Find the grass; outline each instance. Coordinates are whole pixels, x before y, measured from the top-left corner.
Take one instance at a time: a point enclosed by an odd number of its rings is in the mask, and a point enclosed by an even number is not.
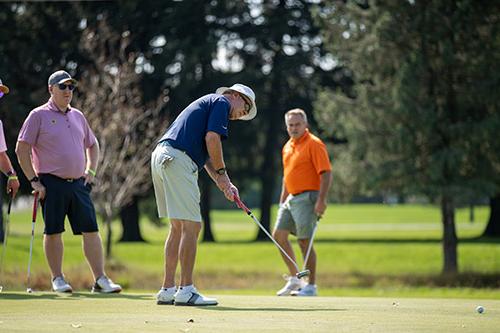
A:
[[[87,293],[76,293],[72,295],[56,295],[52,293],[41,293],[29,294],[8,292],[0,295],[0,330],[7,332],[48,332],[52,333],[73,331],[92,332],[274,332],[333,332],[355,332],[359,331],[382,332],[496,332],[500,324],[500,300],[465,300],[394,298],[325,297],[309,298],[231,295],[217,295],[220,304],[215,307],[191,307],[157,306],[150,294],[138,293],[129,293],[118,295],[95,295]],[[483,314],[479,314],[474,310],[480,303],[486,310]]]
[[[457,223],[457,233],[460,240],[458,252],[460,275],[450,278],[440,276],[442,264],[440,209],[432,206],[404,205],[393,206],[375,205],[331,205],[320,223],[315,244],[318,255],[318,282],[321,295],[376,296],[436,297],[500,299],[499,281],[500,271],[500,245],[498,241],[478,239],[484,229],[489,212],[487,207],[475,208],[476,222],[470,223],[468,209],[458,210],[456,217]],[[252,242],[257,232],[257,228],[250,218],[239,210],[216,211],[212,214],[213,228],[217,243],[200,243],[195,271],[197,286],[204,290],[211,289],[223,294],[240,293],[270,295],[284,283],[280,276],[286,272],[278,251],[271,242]],[[144,220],[141,224],[147,243],[113,243],[113,260],[108,263],[107,269],[111,276],[130,290],[156,290],[161,283],[163,266],[163,243],[168,231],[168,226],[158,228]],[[5,262],[5,272],[2,283],[10,290],[24,290],[31,228],[31,212],[15,210],[12,214],[11,232]],[[89,287],[92,281],[81,250],[80,238],[66,231],[64,264],[66,275],[74,287],[81,290]],[[48,290],[49,273],[42,250],[41,241],[43,223],[40,218],[37,224],[33,263],[33,286],[40,290]],[[120,236],[119,223],[114,223],[115,241]],[[254,213],[258,218],[259,212],[255,209]],[[296,242],[293,247],[298,250]]]

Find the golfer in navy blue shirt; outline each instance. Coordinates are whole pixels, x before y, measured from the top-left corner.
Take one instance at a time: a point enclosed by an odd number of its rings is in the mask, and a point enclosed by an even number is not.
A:
[[[159,217],[169,217],[171,228],[165,244],[165,270],[163,284],[157,295],[157,304],[192,305],[196,306],[217,305],[217,300],[203,296],[195,288],[193,282],[193,271],[197,247],[197,240],[201,228],[200,193],[197,182],[199,170],[204,168],[228,200],[232,201],[239,195],[238,190],[231,182],[227,173],[223,157],[222,140],[227,139],[229,120],[251,120],[257,115],[254,91],[243,84],[235,84],[230,87],[221,87],[213,94],[206,95],[194,101],[181,112],[162,137],[152,154],[152,175]],[[179,261],[181,266],[180,283],[175,285],[175,271]]]

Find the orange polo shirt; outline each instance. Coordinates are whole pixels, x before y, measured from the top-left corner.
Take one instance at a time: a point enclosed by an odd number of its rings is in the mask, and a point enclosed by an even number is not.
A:
[[[284,146],[282,150],[282,155],[285,186],[289,194],[297,194],[306,191],[318,191],[320,188],[320,173],[327,171],[331,171],[331,167],[327,150],[325,144],[317,137],[313,135],[306,129],[304,135],[297,139],[291,138]]]

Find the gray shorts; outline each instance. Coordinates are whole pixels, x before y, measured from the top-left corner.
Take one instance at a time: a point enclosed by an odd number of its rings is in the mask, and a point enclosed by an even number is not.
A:
[[[171,146],[165,142],[157,145],[152,154],[151,169],[155,195],[159,217],[167,217],[170,219],[179,219],[198,222],[202,221],[200,209],[200,193],[198,185],[198,167],[186,153]]]
[[[317,217],[314,211],[314,207],[319,193],[318,191],[307,191],[294,196],[295,195],[289,195],[284,204],[278,209],[277,219],[275,229],[286,230],[297,236],[298,239],[307,239],[311,238],[314,227],[317,221]]]

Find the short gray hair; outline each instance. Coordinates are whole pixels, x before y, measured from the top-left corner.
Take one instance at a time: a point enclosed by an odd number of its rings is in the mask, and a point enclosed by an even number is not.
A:
[[[302,116],[303,120],[307,123],[308,123],[307,116],[304,110],[303,110],[299,108],[295,108],[290,110],[285,113],[285,123],[286,121],[288,116],[297,115],[298,115]]]

